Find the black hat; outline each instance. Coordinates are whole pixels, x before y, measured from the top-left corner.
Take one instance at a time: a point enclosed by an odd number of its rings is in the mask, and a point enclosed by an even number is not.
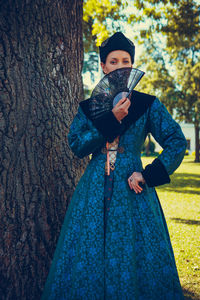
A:
[[[127,38],[126,38],[124,34],[120,32],[117,32],[103,42],[99,48],[101,62],[105,63],[106,62],[106,58],[109,53],[116,50],[123,50],[129,53],[131,57],[132,64],[134,63],[135,49],[135,47],[133,43]]]

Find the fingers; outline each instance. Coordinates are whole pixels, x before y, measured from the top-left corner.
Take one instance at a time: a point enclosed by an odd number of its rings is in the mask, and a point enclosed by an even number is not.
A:
[[[123,98],[117,103],[124,104],[122,103],[126,102],[127,98]]]
[[[136,194],[139,193],[141,193],[143,189],[141,188],[138,182],[135,182],[128,180],[129,186],[131,190],[134,190]]]
[[[127,100],[127,98],[123,98],[121,99],[120,99],[118,103],[117,102],[116,106],[120,106],[122,104]]]
[[[131,102],[128,98],[124,98],[120,100],[119,103],[120,103],[118,107],[120,110],[121,108],[122,112],[123,110],[126,116],[128,114],[128,110],[130,106]],[[121,104],[120,102],[121,100]]]
[[[140,187],[139,183],[134,183],[134,182],[129,180],[128,182],[129,184],[130,189],[135,191],[136,195],[138,193],[140,193],[144,190]]]
[[[123,108],[128,108],[130,106],[131,102],[129,99],[130,98],[123,98],[115,105],[118,106],[123,106]]]
[[[130,189],[135,191],[135,193],[141,193],[143,189],[139,184],[144,181],[142,179],[140,173],[135,172],[128,178],[128,182]]]
[[[139,184],[136,184],[134,188],[134,191],[137,193],[141,193],[143,189],[141,188]]]
[[[122,99],[116,104],[112,110],[112,111],[114,114],[117,120],[120,121],[125,117],[128,115],[128,109],[130,105],[131,102],[130,101],[128,98],[124,98]]]
[[[129,99],[127,99],[121,106],[128,111],[128,107],[129,108],[131,103]]]

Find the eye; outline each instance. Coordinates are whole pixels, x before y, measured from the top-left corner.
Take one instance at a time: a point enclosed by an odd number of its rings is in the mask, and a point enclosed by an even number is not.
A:
[[[112,65],[116,63],[117,62],[113,60],[109,63],[111,64],[112,64]]]

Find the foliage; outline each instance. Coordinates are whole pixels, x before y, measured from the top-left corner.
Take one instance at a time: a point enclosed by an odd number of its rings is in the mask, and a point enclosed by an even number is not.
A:
[[[91,80],[94,81],[94,72],[98,70],[98,57],[97,55],[98,51],[98,47],[104,39],[105,40],[112,33],[116,31],[121,29],[121,21],[126,17],[120,10],[127,5],[126,1],[122,0],[115,1],[111,0],[85,0],[83,6],[83,37],[85,57],[84,62],[83,73],[89,71],[91,75]]]
[[[85,57],[83,65],[83,73],[90,72],[90,77],[92,82],[93,80],[93,83],[95,79],[95,75],[94,75],[97,70],[98,72],[98,62],[99,62],[97,53],[93,51],[92,51],[88,53],[85,53]]]
[[[91,44],[88,44],[89,40],[88,39],[90,32],[90,39],[93,35],[94,38],[91,39],[90,42],[95,40],[98,47],[103,40],[107,38],[111,32],[120,28],[118,21],[124,19],[125,17],[121,11],[121,9],[127,5],[126,1],[120,0],[116,1],[108,0],[85,0],[83,5],[84,13],[83,19],[84,23],[84,29],[88,28],[87,29],[87,36],[85,36],[85,48],[87,52],[90,48]],[[85,29],[84,32],[85,35]]]
[[[158,97],[167,107],[171,114],[175,108],[178,101],[179,92],[176,87],[176,83],[172,75],[171,76],[169,70],[167,67],[164,59],[161,53],[156,50],[153,46],[151,50],[150,47],[140,58],[137,62],[137,67],[142,68],[140,69],[145,69],[146,74],[137,87],[137,90],[146,93],[152,94]]]
[[[162,100],[171,112],[175,109],[176,117],[178,120],[193,123],[195,127],[196,135],[196,149],[200,148],[198,140],[200,121],[200,5],[195,0],[181,0],[177,2],[173,0],[151,1],[136,1],[136,6],[141,10],[142,18],[137,18],[132,14],[129,19],[130,24],[134,20],[142,22],[149,20],[149,25],[146,29],[141,31],[141,36],[147,45],[146,52],[144,56],[147,55],[149,61],[143,59],[143,63],[147,63],[147,73],[152,72],[145,83],[147,87],[144,87],[144,81],[142,88],[147,92],[155,90],[157,94],[162,96]],[[154,53],[158,52],[163,53],[165,59],[157,59]],[[163,35],[165,43],[163,45],[158,38],[158,33]],[[168,72],[164,60],[168,61],[168,66],[172,67],[172,71]],[[195,161],[199,162],[199,156],[197,155]]]
[[[183,1],[171,1],[167,0],[159,1],[136,1],[136,6],[141,10],[143,17],[140,22],[144,21],[148,18],[151,19],[149,27],[145,30],[141,30],[141,36],[147,44],[145,59],[142,57],[143,61],[147,66],[147,71],[152,71],[153,76],[149,78],[146,90],[156,90],[163,98],[166,105],[169,109],[176,108],[176,114],[180,121],[185,120],[189,122],[195,122],[195,107],[200,100],[198,96],[200,92],[200,20],[199,16],[200,6],[193,0]],[[160,40],[157,40],[157,32],[164,34],[166,43],[163,45]],[[168,63],[173,66],[173,73],[169,74],[165,61],[167,54]],[[171,104],[166,99],[171,96]],[[130,15],[129,22],[134,18]],[[163,58],[159,52],[164,54],[165,58]]]
[[[144,144],[143,143],[142,152],[143,152],[147,155],[149,156],[154,153],[155,149],[155,143],[148,137],[147,137]]]
[[[186,148],[185,155],[189,155],[189,150],[187,149]]]

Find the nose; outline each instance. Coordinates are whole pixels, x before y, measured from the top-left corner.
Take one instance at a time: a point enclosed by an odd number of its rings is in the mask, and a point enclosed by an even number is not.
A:
[[[124,66],[122,62],[118,64],[118,68],[123,68]]]

